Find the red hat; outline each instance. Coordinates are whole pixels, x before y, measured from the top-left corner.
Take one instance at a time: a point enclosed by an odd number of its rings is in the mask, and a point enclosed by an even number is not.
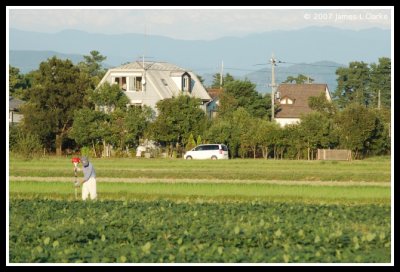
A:
[[[72,160],[73,163],[80,163],[80,158],[78,157],[73,157]]]

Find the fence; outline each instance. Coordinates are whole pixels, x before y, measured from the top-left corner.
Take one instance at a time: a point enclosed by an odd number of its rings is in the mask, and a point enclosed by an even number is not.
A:
[[[317,158],[319,160],[351,160],[352,157],[351,150],[341,149],[318,149]]]

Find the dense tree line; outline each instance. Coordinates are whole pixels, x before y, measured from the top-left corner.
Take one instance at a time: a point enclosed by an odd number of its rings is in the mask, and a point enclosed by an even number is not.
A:
[[[362,62],[351,62],[348,67],[337,68],[338,86],[333,95],[333,103],[328,102],[324,95],[310,98],[309,105],[315,111],[302,117],[299,124],[282,127],[270,121],[271,111],[271,99],[269,94],[262,95],[257,92],[254,84],[247,80],[237,80],[228,74],[224,78],[223,85],[220,86],[220,73],[214,76],[213,87],[223,88],[217,118],[210,120],[200,106],[201,100],[182,95],[160,101],[156,105],[157,114],[149,107],[127,107],[128,102],[127,98],[117,85],[106,84],[96,87],[105,72],[100,63],[106,59],[96,51],[91,51],[84,61],[76,65],[68,60],[61,60],[54,57],[40,64],[39,69],[23,76],[16,67],[9,67],[9,93],[26,101],[22,109],[24,116],[22,124],[10,128],[10,146],[12,150],[29,153],[42,149],[59,154],[66,148],[73,149],[85,148],[91,150],[93,156],[109,156],[111,147],[120,154],[129,154],[145,139],[154,140],[167,149],[170,154],[174,151],[179,154],[201,143],[217,142],[226,144],[229,148],[231,157],[277,159],[316,159],[317,148],[343,148],[352,150],[355,158],[390,153],[390,114],[391,66],[390,59],[380,58],[378,63],[369,65]],[[300,84],[306,79],[304,75],[288,77],[288,82]]]
[[[350,62],[349,66],[338,68],[336,72],[338,85],[333,95],[338,106],[343,109],[349,104],[353,102],[370,107],[377,107],[380,99],[381,107],[390,108],[391,94],[391,59],[384,57],[379,59],[378,63],[369,64],[362,62]]]

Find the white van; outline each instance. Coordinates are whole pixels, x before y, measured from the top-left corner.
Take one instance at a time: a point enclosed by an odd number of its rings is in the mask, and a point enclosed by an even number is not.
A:
[[[229,159],[229,154],[227,146],[223,144],[203,144],[197,146],[191,150],[186,152],[184,155],[184,159],[214,159],[212,160],[221,159]]]

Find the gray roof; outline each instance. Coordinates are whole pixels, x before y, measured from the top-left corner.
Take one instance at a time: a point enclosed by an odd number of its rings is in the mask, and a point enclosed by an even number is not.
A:
[[[18,110],[22,104],[26,103],[25,102],[21,100],[10,96],[9,99],[9,109],[12,110]]]
[[[146,70],[150,70],[169,71],[180,71],[185,72],[185,70],[173,64],[172,64],[165,62],[144,62],[144,66]],[[128,70],[143,69],[143,62],[139,61],[138,61],[126,64],[113,68],[111,69],[114,70]]]

